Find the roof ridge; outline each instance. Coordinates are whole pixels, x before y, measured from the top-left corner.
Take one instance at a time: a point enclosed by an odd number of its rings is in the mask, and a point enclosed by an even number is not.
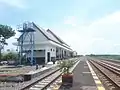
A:
[[[68,44],[67,44],[58,36],[49,29],[47,29],[47,32],[49,32],[59,41],[63,44],[64,44],[70,47]]]
[[[40,27],[38,26],[40,25],[37,25],[33,22],[32,22],[35,27],[44,35],[47,39],[52,41],[65,47],[72,50],[69,45],[65,46],[67,45],[64,45],[58,41],[58,42],[53,39],[52,39],[48,36],[45,34],[50,33],[48,31]],[[42,29],[46,32],[44,32],[40,29]],[[51,32],[52,32],[52,31],[51,30]]]

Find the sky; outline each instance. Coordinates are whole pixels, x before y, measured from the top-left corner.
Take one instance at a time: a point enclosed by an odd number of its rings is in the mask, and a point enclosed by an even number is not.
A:
[[[70,45],[72,49],[78,52],[78,54],[120,54],[120,39],[119,41],[120,35],[120,0],[0,0],[0,23],[2,24],[9,25],[16,29],[16,26],[26,21],[32,21],[39,25],[45,29],[49,28],[51,30],[68,44]],[[19,37],[19,34],[16,30],[17,34],[16,35],[8,40],[7,41],[9,45],[4,48],[16,49],[14,48],[17,48],[11,44],[16,41],[15,37]]]

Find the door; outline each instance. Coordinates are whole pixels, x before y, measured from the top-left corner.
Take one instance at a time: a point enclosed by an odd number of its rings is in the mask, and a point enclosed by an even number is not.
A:
[[[47,52],[47,58],[48,60],[46,61],[50,62],[50,52]]]

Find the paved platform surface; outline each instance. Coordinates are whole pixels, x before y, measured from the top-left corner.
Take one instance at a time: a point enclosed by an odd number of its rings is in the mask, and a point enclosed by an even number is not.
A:
[[[75,67],[73,74],[74,72],[73,82],[73,86],[70,88],[63,89],[62,86],[60,90],[98,90],[94,80],[88,66],[86,62],[86,59],[85,58],[81,58],[81,59],[80,63],[76,66],[76,69]]]

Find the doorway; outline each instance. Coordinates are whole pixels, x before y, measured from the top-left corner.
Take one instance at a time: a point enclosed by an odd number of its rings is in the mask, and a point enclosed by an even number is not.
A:
[[[50,52],[47,52],[47,61],[50,62]]]

